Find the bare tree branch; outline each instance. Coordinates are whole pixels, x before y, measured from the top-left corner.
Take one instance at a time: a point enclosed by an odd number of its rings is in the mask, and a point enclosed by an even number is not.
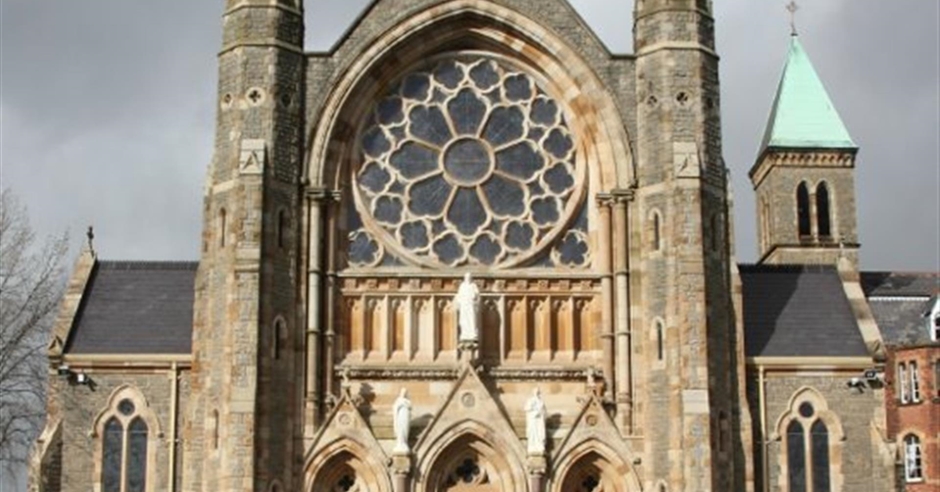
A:
[[[39,433],[45,414],[45,403],[47,364],[45,350],[49,330],[64,288],[63,262],[68,248],[67,234],[48,238],[38,245],[30,224],[26,209],[7,188],[0,193],[0,462],[10,465],[25,462],[33,441]]]

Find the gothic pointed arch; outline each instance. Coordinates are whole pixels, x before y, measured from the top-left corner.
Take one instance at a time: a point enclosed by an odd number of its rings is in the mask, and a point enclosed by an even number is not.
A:
[[[638,492],[642,490],[640,482],[632,464],[635,454],[626,442],[619,438],[620,432],[596,396],[589,395],[570,431],[554,453],[550,492]]]
[[[449,489],[447,484],[460,473],[457,469],[466,463],[472,469],[475,463],[480,469],[480,474],[471,473],[469,483],[484,479],[481,490],[486,490],[486,483],[498,485],[495,490],[520,490],[526,485],[525,466],[525,450],[508,418],[479,377],[474,368],[466,364],[440,409],[433,417],[424,432],[419,435],[413,448],[415,456],[416,492],[429,492]]]
[[[519,12],[493,3],[482,4],[473,0],[456,0],[435,5],[417,13],[388,30],[350,64],[327,97],[319,120],[311,126],[304,180],[316,188],[336,188],[343,180],[342,167],[356,164],[348,137],[349,132],[357,127],[388,80],[389,74],[402,74],[411,66],[439,53],[467,51],[477,51],[507,57],[544,83],[548,93],[560,102],[565,112],[577,107],[578,118],[571,118],[572,132],[576,137],[575,147],[579,149],[587,166],[599,172],[591,174],[591,184],[602,190],[630,187],[634,179],[634,162],[626,127],[615,103],[598,76],[576,50],[554,32]]]
[[[304,475],[305,490],[312,492],[342,490],[366,490],[378,492],[391,492],[392,486],[385,465],[388,458],[349,394],[344,394],[328,416],[308,449],[305,460]]]
[[[142,392],[134,386],[125,384],[117,387],[110,394],[105,407],[101,409],[92,422],[90,434],[94,441],[94,469],[93,473],[96,490],[107,491],[130,490],[145,492],[156,490],[158,477],[156,458],[158,446],[164,436],[158,419]]]
[[[771,439],[782,446],[778,462],[779,472],[778,477],[780,490],[801,490],[807,492],[828,492],[842,490],[844,482],[842,470],[842,460],[845,436],[841,420],[837,414],[829,409],[829,404],[819,391],[811,387],[801,387],[791,397],[786,410],[777,419]]]

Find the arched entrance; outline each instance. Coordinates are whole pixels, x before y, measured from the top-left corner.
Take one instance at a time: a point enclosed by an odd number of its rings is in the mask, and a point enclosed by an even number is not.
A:
[[[365,463],[349,451],[342,451],[328,460],[314,479],[314,484],[310,492],[369,492],[376,490],[375,486],[379,483],[379,479]]]
[[[591,451],[586,453],[569,466],[560,481],[560,487],[553,487],[554,491],[573,492],[627,492],[633,489],[628,486],[627,477],[632,472],[624,466],[617,466],[601,454],[595,451]]]
[[[474,436],[463,436],[452,443],[443,451],[431,469],[425,490],[429,492],[497,492],[518,490],[511,475],[511,470],[505,457],[488,444]]]

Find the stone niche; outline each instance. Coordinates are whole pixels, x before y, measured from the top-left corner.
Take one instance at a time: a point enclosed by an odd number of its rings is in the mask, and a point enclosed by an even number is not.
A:
[[[458,361],[457,345],[458,329],[453,299],[461,278],[347,278],[342,282],[337,350],[337,362],[344,365],[413,363],[452,365]],[[531,363],[592,365],[599,360],[600,283],[592,279],[513,280],[478,278],[476,282],[481,292],[480,359],[490,365],[507,365]]]

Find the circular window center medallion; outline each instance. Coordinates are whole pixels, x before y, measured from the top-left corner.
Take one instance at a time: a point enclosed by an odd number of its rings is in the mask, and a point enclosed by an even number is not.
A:
[[[443,166],[448,177],[457,185],[472,186],[483,182],[488,176],[493,166],[493,157],[488,147],[476,139],[461,139],[453,142],[445,151],[443,155]]]

